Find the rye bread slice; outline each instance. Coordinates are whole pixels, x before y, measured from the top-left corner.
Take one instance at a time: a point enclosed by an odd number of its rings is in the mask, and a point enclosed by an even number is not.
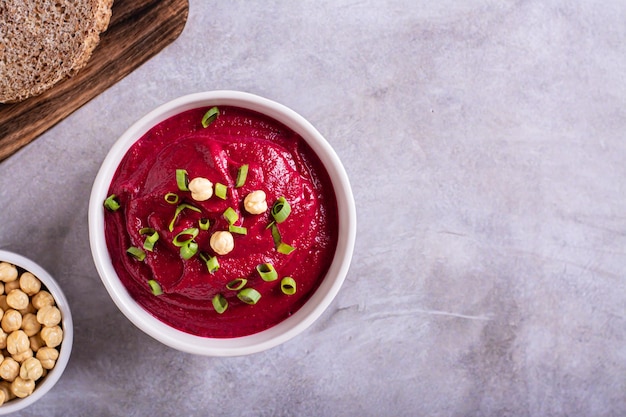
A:
[[[108,28],[113,0],[0,0],[0,102],[4,103],[21,101],[29,97],[39,95],[63,79],[74,74],[86,65],[100,39],[100,34]]]

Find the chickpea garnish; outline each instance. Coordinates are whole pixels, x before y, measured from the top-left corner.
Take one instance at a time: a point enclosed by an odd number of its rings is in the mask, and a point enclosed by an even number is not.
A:
[[[224,255],[230,252],[234,249],[234,241],[233,237],[231,233],[227,231],[217,231],[211,236],[210,241],[210,245],[213,250],[220,255]]]
[[[205,201],[209,199],[213,194],[213,183],[209,180],[205,178],[201,177],[196,177],[189,182],[188,187],[191,193],[192,198],[197,201]]]
[[[266,198],[266,193],[261,190],[257,190],[248,194],[244,199],[244,207],[247,212],[251,214],[260,214],[265,212],[268,208]]]

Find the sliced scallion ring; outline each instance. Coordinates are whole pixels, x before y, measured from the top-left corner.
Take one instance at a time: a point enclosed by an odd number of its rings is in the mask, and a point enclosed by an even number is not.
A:
[[[219,116],[219,109],[216,107],[212,107],[205,113],[201,121],[203,127],[206,128]]]
[[[185,203],[178,205],[175,211],[175,213],[168,227],[170,232],[172,232],[174,227],[174,225],[180,213],[185,209],[189,209],[197,212],[201,212],[202,211],[198,208],[189,204]]]
[[[244,288],[238,292],[237,297],[243,302],[247,304],[253,305],[257,303],[261,297],[261,294],[256,290],[252,288]]]
[[[227,308],[228,306],[228,302],[225,297],[221,294],[217,294],[213,297],[212,302],[213,306],[215,310],[218,314],[222,314]]]
[[[216,183],[215,186],[215,195],[220,198],[224,200],[227,198],[227,186],[223,184],[219,183]]]
[[[153,295],[157,296],[162,294],[163,292],[161,287],[159,283],[155,280],[152,279],[148,281],[148,284],[153,294]]]
[[[216,256],[211,256],[205,253],[201,252],[199,256],[201,256],[200,257],[207,267],[208,272],[212,274],[218,270],[219,268],[219,264],[218,260]]]
[[[210,226],[210,222],[209,219],[205,218],[203,218],[199,220],[199,226],[200,230],[208,230]]]
[[[192,241],[196,237],[197,237],[199,233],[199,229],[195,227],[191,227],[193,228],[188,228],[178,233],[174,238],[172,242],[176,247],[181,247]],[[189,237],[186,240],[185,237]]]
[[[238,188],[244,185],[247,177],[248,171],[248,164],[246,164],[239,167],[237,175],[235,187]]]
[[[177,204],[179,200],[179,196],[177,194],[173,193],[169,192],[171,193],[167,193],[164,197],[165,201],[170,204]]]
[[[287,255],[293,252],[296,248],[290,245],[283,242],[280,242],[277,247],[276,249],[279,253]]]
[[[282,241],[282,239],[278,228],[276,224],[274,222],[271,226],[271,232],[275,246],[277,247]]]
[[[118,210],[120,208],[120,204],[118,199],[116,195],[112,194],[106,198],[103,204],[106,209],[113,212]]]
[[[275,219],[276,223],[281,223],[286,220],[291,212],[291,206],[285,198],[286,197],[280,196],[273,206],[271,210],[272,217]]]
[[[229,225],[233,225],[239,218],[239,216],[235,210],[231,207],[228,207],[223,213],[223,217],[228,221]]]
[[[132,256],[136,259],[140,261],[144,260],[146,255],[144,251],[140,248],[136,247],[130,247],[127,249],[127,253]]]
[[[236,291],[242,289],[247,283],[247,279],[243,278],[237,278],[233,280],[226,284],[227,289]]]
[[[176,169],[176,180],[179,190],[184,191],[189,191],[188,187],[189,181],[188,172],[184,169]]]
[[[247,235],[247,228],[245,227],[237,226],[233,225],[229,225],[229,232],[242,235]]]
[[[159,235],[157,231],[155,229],[151,228],[143,228],[138,231],[142,235],[148,235],[145,240],[144,243],[143,247],[145,250],[152,251],[156,242],[159,240]]]
[[[181,258],[187,260],[191,258],[197,253],[198,249],[198,245],[194,240],[186,242],[184,245],[183,244],[180,248],[180,254]]]
[[[281,281],[281,290],[284,294],[288,295],[292,295],[296,293],[296,283],[294,279],[290,277],[283,277]]]
[[[278,276],[277,272],[272,264],[268,263],[263,263],[258,265],[257,265],[256,269],[259,274],[264,281],[272,281],[277,280]]]

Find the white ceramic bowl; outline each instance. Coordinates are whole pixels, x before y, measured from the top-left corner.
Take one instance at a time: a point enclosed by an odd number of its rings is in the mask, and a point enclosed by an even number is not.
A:
[[[71,313],[68,302],[59,286],[49,273],[33,261],[21,255],[7,251],[0,250],[0,261],[5,261],[32,273],[37,277],[53,296],[62,315],[62,327],[64,335],[58,358],[55,367],[42,379],[38,381],[34,392],[29,396],[22,399],[16,398],[0,406],[0,416],[18,411],[34,403],[42,397],[57,383],[64,371],[69,360],[73,342],[73,325]]]
[[[181,351],[211,356],[233,356],[250,354],[274,347],[292,338],[306,329],[321,315],[337,294],[349,269],[356,235],[356,214],[354,200],[347,175],[337,155],[321,134],[304,118],[289,108],[270,100],[248,93],[233,91],[211,91],[184,96],[167,103],[150,112],[129,128],[116,142],[105,159],[93,185],[89,207],[89,229],[91,250],[96,267],[104,285],[117,306],[128,319],[144,332],[163,343]],[[294,314],[280,323],[264,331],[247,336],[227,339],[200,337],[183,332],[169,326],[154,317],[135,302],[119,279],[113,267],[107,248],[104,233],[104,217],[102,202],[106,199],[109,186],[118,165],[129,148],[151,128],[160,122],[181,112],[195,108],[220,105],[246,108],[266,115],[282,123],[303,137],[320,158],[330,176],[337,199],[339,224],[338,245],[332,264],[320,286],[307,302]]]

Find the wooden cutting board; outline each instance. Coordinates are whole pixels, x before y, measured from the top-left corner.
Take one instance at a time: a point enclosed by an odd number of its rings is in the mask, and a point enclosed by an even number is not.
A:
[[[73,77],[63,81],[41,95],[16,104],[0,104],[0,161],[11,155],[102,92],[120,80],[176,39],[184,28],[188,13],[188,0],[114,0],[111,20],[107,31],[102,34],[100,43],[94,51],[89,63]]]

